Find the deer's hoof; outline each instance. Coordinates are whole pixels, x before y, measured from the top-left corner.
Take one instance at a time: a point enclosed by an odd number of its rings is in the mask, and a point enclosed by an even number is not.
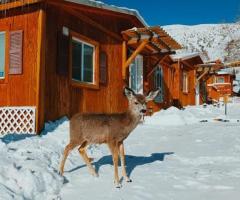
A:
[[[61,170],[59,170],[58,173],[60,176],[63,176],[63,171]]]
[[[99,174],[96,172],[92,172],[91,174],[95,177],[99,177]]]
[[[129,183],[133,181],[129,178],[127,178],[126,181],[127,182]]]
[[[94,159],[95,158],[89,158],[89,162],[92,162]]]

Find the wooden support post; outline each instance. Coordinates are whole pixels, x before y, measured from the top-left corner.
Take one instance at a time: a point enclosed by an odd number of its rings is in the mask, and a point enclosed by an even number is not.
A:
[[[126,77],[126,71],[127,67],[131,64],[136,57],[144,48],[147,44],[148,42],[148,40],[144,40],[132,54],[127,60],[124,64],[123,62],[123,67],[122,71],[123,73],[122,75],[125,80]]]
[[[209,72],[209,69],[205,70],[197,79],[197,82],[205,75]]]
[[[46,14],[45,12],[42,8],[39,12],[38,22],[38,26],[37,51],[37,72],[36,77],[37,75],[36,104],[36,133],[40,135],[40,132],[44,126],[44,103],[45,105],[44,96],[45,89],[44,91],[45,83],[44,77],[45,75],[45,33],[46,29],[45,25],[46,19]]]
[[[126,64],[127,58],[127,42],[125,41],[123,41],[122,46],[122,73],[123,79],[126,79],[126,68],[124,66],[125,62]]]
[[[160,58],[154,63],[155,64],[151,67],[153,67],[151,71],[147,74],[147,78],[148,77],[155,71],[156,67],[159,67],[157,65],[164,60],[167,56],[165,56]]]

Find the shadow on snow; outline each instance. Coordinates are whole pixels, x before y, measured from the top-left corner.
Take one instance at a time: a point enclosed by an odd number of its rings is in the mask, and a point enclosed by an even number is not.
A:
[[[8,144],[12,142],[15,142],[23,140],[27,138],[38,137],[40,137],[51,133],[52,132],[53,132],[62,124],[67,121],[68,121],[68,118],[66,117],[64,117],[54,122],[50,122],[46,123],[44,129],[41,133],[40,135],[32,134],[21,134],[13,133],[7,134],[0,138],[0,139],[3,143]]]
[[[126,155],[126,168],[128,176],[130,176],[132,172],[136,167],[151,163],[158,161],[164,161],[166,155],[170,155],[175,153],[173,152],[165,152],[163,153],[153,153],[149,156],[138,156]],[[98,173],[101,166],[106,165],[113,165],[112,158],[112,156],[110,155],[100,158],[98,161],[91,163],[94,165],[95,165],[96,172]],[[68,171],[66,172],[72,172],[77,170],[86,166],[87,165],[82,165]],[[120,161],[119,164],[120,166]]]

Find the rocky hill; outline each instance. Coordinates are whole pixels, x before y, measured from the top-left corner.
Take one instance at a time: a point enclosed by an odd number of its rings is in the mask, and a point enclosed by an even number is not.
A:
[[[205,60],[213,60],[220,59],[225,62],[233,61],[236,60],[240,60],[240,23],[231,24],[206,24],[190,26],[182,25],[175,25],[163,26],[164,29],[181,44],[184,48],[183,52],[201,52],[208,56]]]

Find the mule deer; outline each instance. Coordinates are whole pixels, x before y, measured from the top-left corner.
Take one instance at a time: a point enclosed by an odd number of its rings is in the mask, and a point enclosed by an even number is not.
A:
[[[83,159],[88,167],[91,174],[95,176],[99,176],[91,164],[92,159],[88,157],[86,153],[86,149],[87,145],[92,144],[99,144],[106,143],[110,150],[112,155],[114,167],[114,182],[116,185],[116,187],[121,187],[118,174],[118,158],[120,154],[122,169],[122,173],[127,182],[132,182],[127,175],[125,167],[125,157],[123,141],[127,138],[130,133],[135,129],[138,124],[140,120],[142,115],[146,112],[146,102],[154,99],[157,95],[159,91],[154,91],[150,92],[148,96],[146,96],[139,94],[135,94],[134,91],[128,88],[124,88],[124,93],[128,99],[129,105],[128,109],[125,113],[115,114],[77,114],[72,117],[70,121],[70,142],[65,148],[62,161],[60,167],[60,174],[63,175],[64,167],[66,159],[72,149],[79,146],[78,150]]]

